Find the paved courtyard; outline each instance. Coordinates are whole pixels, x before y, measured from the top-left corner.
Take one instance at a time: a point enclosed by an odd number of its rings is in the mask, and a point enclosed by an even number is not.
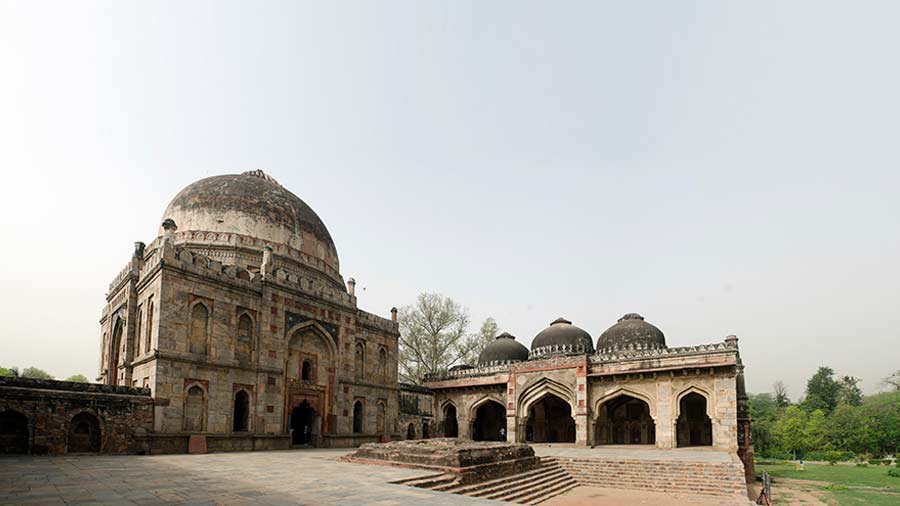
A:
[[[418,470],[340,462],[334,460],[348,452],[344,450],[297,450],[270,452],[243,452],[200,455],[120,456],[23,457],[0,457],[0,505],[31,506],[154,506],[158,505],[209,506],[282,506],[315,505],[356,506],[362,504],[388,506],[416,505],[449,506],[508,503],[484,500],[387,483],[392,480],[429,474]]]
[[[414,506],[509,505],[504,502],[487,500],[387,483],[398,479],[427,475],[433,472],[386,466],[357,464],[338,461],[348,450],[317,449],[267,452],[241,452],[200,455],[116,456],[0,457],[0,505],[5,506],[273,506],[355,506],[359,505]],[[689,498],[649,492],[627,491],[578,486],[568,493],[550,500],[547,506],[663,505],[683,500],[699,506],[715,506],[735,503],[724,500]],[[677,451],[680,459],[707,462],[728,462],[735,458],[730,453],[697,449],[662,451],[650,448],[606,447],[595,449],[554,444],[534,446],[536,454],[543,456],[581,457],[616,456],[625,459],[650,459],[669,458]]]

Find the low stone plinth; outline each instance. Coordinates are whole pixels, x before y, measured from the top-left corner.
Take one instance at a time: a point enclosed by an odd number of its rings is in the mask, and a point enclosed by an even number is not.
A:
[[[349,461],[393,465],[426,469],[456,475],[459,483],[470,483],[517,473],[536,467],[540,462],[529,445],[503,442],[478,442],[453,438],[436,438],[434,439],[397,441],[385,443],[364,443],[356,452],[344,458]]]

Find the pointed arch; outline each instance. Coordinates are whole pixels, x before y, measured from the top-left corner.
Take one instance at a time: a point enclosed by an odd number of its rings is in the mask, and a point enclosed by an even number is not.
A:
[[[189,333],[189,352],[202,355],[207,354],[208,350],[209,330],[211,317],[211,313],[210,309],[204,301],[198,299],[190,304],[190,324],[188,329]]]
[[[675,395],[673,405],[675,409],[674,419],[675,417],[676,421],[681,414],[681,401],[687,394],[695,393],[705,398],[706,402],[706,414],[711,420],[715,420],[713,405],[713,396],[708,390],[702,387],[694,385],[691,385],[681,390]]]
[[[295,340],[300,340],[301,335],[299,335],[300,331],[307,330],[315,331],[311,333],[317,335],[324,342],[332,357],[336,357],[338,353],[337,347],[328,331],[317,322],[313,321],[307,321],[295,325],[288,329],[286,333],[288,337],[288,346]]]
[[[517,416],[527,417],[530,407],[548,395],[553,395],[565,401],[570,407],[573,414],[576,412],[576,404],[574,400],[574,386],[568,386],[558,381],[544,377],[526,387],[518,397],[517,408]]]
[[[504,408],[505,411],[506,407],[506,404],[504,400],[499,397],[501,396],[494,394],[485,394],[477,400],[471,404],[468,410],[468,420],[475,420],[477,409],[488,402],[495,402]]]
[[[652,398],[648,395],[631,388],[625,387],[618,387],[613,390],[605,394],[594,403],[594,407],[593,414],[596,416],[600,411],[601,406],[607,402],[623,395],[627,395],[646,402],[649,407],[651,417],[655,420],[657,417],[657,409],[656,404]]]

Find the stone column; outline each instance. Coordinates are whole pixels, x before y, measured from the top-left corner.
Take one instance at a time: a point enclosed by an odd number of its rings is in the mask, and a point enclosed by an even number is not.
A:
[[[574,415],[576,434],[576,444],[585,446],[589,444],[589,409],[587,405],[587,356],[585,356],[583,363],[579,365],[576,371],[576,407]]]
[[[676,426],[675,411],[672,405],[671,397],[672,395],[672,384],[670,378],[660,378],[657,384],[656,405],[656,411],[654,419],[656,430],[656,448],[669,449],[676,447]]]

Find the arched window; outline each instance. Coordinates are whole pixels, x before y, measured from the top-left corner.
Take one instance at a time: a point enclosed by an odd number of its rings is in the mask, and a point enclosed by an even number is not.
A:
[[[253,345],[253,322],[251,318],[248,314],[244,313],[238,318],[238,330],[235,348],[235,356],[239,362],[250,362]]]
[[[365,360],[365,348],[363,342],[357,342],[355,349],[354,363],[355,373],[356,378],[360,380],[364,378]]]
[[[355,401],[353,408],[353,433],[363,433],[363,423],[364,409],[362,401]]]
[[[135,337],[134,341],[135,341],[134,353],[136,357],[142,353],[141,347],[142,343],[141,337],[143,326],[143,308],[139,306],[137,313],[137,321]]]
[[[110,345],[110,361],[107,380],[110,385],[118,385],[118,368],[120,360],[120,354],[122,343],[122,337],[124,325],[122,319],[118,319],[115,324],[113,335]]]
[[[379,351],[379,360],[378,364],[379,370],[379,377],[383,379],[383,381],[388,382],[390,381],[390,377],[388,373],[387,360],[387,351],[382,347]]]
[[[191,321],[189,343],[189,351],[192,353],[203,354],[207,353],[208,328],[209,312],[203,304],[199,303],[194,305],[191,311]]]
[[[379,435],[384,432],[385,410],[385,406],[383,402],[379,402],[377,405],[376,420],[376,431]]]
[[[97,417],[90,413],[82,412],[75,416],[70,423],[67,449],[68,453],[99,452],[101,448],[101,434],[100,425]]]
[[[308,360],[304,360],[301,367],[301,381],[312,381],[312,363]]]
[[[144,333],[145,345],[144,349],[145,353],[150,352],[151,348],[151,343],[152,329],[154,313],[154,306],[153,297],[151,296],[148,300],[148,304],[147,315]]]
[[[198,385],[193,385],[187,392],[184,403],[183,416],[183,430],[189,432],[199,432],[205,430],[206,418],[205,413],[206,409],[205,394],[204,390]]]
[[[233,416],[233,432],[245,432],[249,430],[250,396],[245,390],[239,390],[235,395],[234,399]]]

